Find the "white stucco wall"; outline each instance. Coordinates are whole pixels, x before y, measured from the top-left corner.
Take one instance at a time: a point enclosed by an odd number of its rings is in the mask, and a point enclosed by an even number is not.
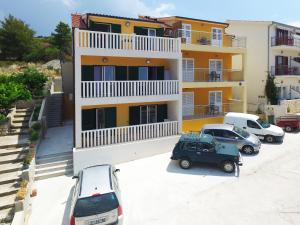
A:
[[[116,164],[130,161],[142,158],[164,153],[172,151],[174,146],[179,141],[179,136],[171,136],[162,138],[143,141],[139,141],[128,143],[113,145],[105,146],[96,148],[80,149],[73,149],[73,156],[74,174],[76,174],[82,169],[89,166],[103,164]]]

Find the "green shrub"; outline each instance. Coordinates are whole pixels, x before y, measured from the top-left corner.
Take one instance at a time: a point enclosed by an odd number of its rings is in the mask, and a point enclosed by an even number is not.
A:
[[[16,101],[21,100],[27,100],[31,99],[31,95],[30,91],[26,89],[26,87],[22,84],[10,81],[11,82],[0,83],[0,112],[4,114],[7,114],[9,110]]]
[[[24,71],[13,75],[11,79],[15,82],[21,84],[22,84],[30,91],[32,96],[42,96],[43,94],[43,89],[45,84],[47,80],[47,78],[43,73],[38,71],[35,67],[30,67],[30,66],[22,70]]]
[[[0,123],[3,122],[9,121],[8,120],[8,119],[4,114],[0,114]]]
[[[34,130],[30,130],[29,136],[29,140],[31,143],[35,143],[39,138],[39,133],[38,132]]]
[[[30,127],[35,131],[39,131],[41,128],[41,124],[39,122],[37,122],[35,123]]]

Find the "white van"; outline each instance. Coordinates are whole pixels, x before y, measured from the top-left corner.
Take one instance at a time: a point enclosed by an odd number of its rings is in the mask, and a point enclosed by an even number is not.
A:
[[[280,127],[272,125],[262,120],[256,115],[241,113],[235,113],[231,112],[226,114],[224,119],[224,123],[234,125],[238,127],[242,128],[250,133],[257,135],[260,139],[270,143],[275,142],[282,142],[285,133],[284,132]]]

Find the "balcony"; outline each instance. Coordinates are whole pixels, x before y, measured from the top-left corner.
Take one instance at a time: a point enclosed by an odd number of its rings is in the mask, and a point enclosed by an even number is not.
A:
[[[101,104],[114,104],[134,102],[145,102],[158,100],[161,101],[167,101],[178,100],[179,96],[179,80],[154,80],[152,81],[148,80],[146,81],[81,81],[81,94],[82,100],[85,100],[89,102],[82,102],[85,104],[99,104],[99,98],[101,98]]]
[[[271,37],[271,45],[272,49],[278,53],[281,53],[281,51],[288,51],[289,54],[290,52],[290,56],[294,56],[297,57],[300,49],[300,36],[296,35],[295,36],[277,37],[278,36]]]
[[[235,101],[228,103],[224,103],[220,105],[201,105],[187,106],[183,106],[183,119],[186,120],[199,119],[217,117],[221,117],[225,115],[226,113],[231,112],[243,112],[243,102],[241,101]]]
[[[178,121],[168,121],[170,122],[153,123],[140,125],[119,127],[102,129],[83,131],[81,132],[82,144],[82,148],[88,148],[109,145],[137,141],[164,137],[176,135],[178,134]]]
[[[183,88],[191,87],[206,86],[204,87],[217,86],[222,86],[222,87],[226,86],[230,87],[234,86],[238,86],[242,85],[244,81],[244,77],[243,72],[242,70],[224,69],[219,71],[212,71],[208,68],[193,68],[191,69],[187,69],[183,70]]]
[[[292,66],[283,65],[280,65],[276,66],[272,66],[271,69],[271,74],[274,76],[299,76],[300,74],[300,67]]]
[[[176,38],[158,37],[137,35],[133,34],[129,34],[102,32],[75,29],[74,38],[75,36],[75,46],[82,55],[86,54],[91,55],[99,55],[99,51],[101,50],[102,54],[107,53],[104,55],[111,56],[138,57],[145,56],[143,57],[170,58],[178,58],[181,54],[181,50],[180,39]]]
[[[246,46],[246,37],[239,37],[231,35],[225,34],[216,35],[211,32],[198,31],[194,30],[188,31],[179,29],[176,36],[181,38],[181,43],[186,45],[182,45],[182,50],[196,50],[198,49],[202,51],[226,52],[231,53],[244,53]],[[190,31],[190,35],[186,36]]]

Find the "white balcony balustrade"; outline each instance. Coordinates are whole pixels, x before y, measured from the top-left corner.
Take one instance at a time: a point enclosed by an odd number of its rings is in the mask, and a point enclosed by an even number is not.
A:
[[[82,139],[82,148],[87,148],[101,146],[116,144],[128,142],[144,140],[163,137],[170,136],[178,134],[178,121],[168,121],[170,122],[153,123],[140,125],[119,127],[93,130],[82,131],[81,135]]]
[[[154,81],[81,81],[81,91],[82,98],[92,98],[113,97],[125,97],[140,96],[163,95],[175,95],[179,94],[179,84],[178,80],[159,80]]]
[[[75,29],[75,36],[76,40],[75,46],[82,48],[98,49],[113,50],[123,50],[155,52],[174,53],[181,53],[180,43],[180,39],[178,38],[158,37],[137,35],[133,34],[129,34],[102,32]]]

